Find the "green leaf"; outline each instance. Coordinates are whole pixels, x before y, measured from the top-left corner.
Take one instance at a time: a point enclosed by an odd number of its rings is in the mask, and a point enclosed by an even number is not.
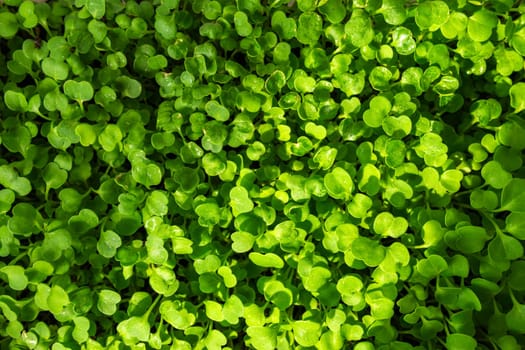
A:
[[[290,289],[287,288],[282,282],[273,280],[269,280],[264,283],[263,290],[264,295],[266,300],[272,303],[282,310],[285,310],[292,305],[293,301],[293,295]]]
[[[106,0],[86,0],[86,7],[91,16],[96,19],[100,19],[105,15],[106,9]]]
[[[455,333],[447,335],[446,339],[446,343],[447,349],[470,350],[475,350],[477,347],[477,341],[472,337],[468,335],[459,333]]]
[[[144,164],[140,163],[142,164],[138,164],[132,168],[132,177],[138,182],[142,184],[147,187],[154,186],[160,184],[162,180],[162,170],[158,165],[150,163],[151,164]]]
[[[403,0],[383,0],[381,8],[380,7],[379,12],[383,15],[385,22],[391,25],[396,26],[400,25],[406,20],[407,16],[407,10],[405,4],[407,3]]]
[[[44,58],[41,64],[42,66],[42,71],[48,76],[56,80],[66,80],[69,75],[69,67],[67,63],[60,59],[53,57]]]
[[[83,234],[96,227],[99,223],[99,219],[97,215],[93,210],[85,208],[80,210],[78,214],[71,217],[68,221],[68,226],[71,232],[78,234]]]
[[[523,256],[524,250],[522,245],[520,241],[511,236],[504,234],[499,234],[490,242],[488,247],[490,256],[496,260],[506,259],[504,260],[515,260]]]
[[[107,34],[107,28],[104,22],[93,19],[88,24],[88,29],[92,36],[93,36],[95,43],[101,43],[105,38]]]
[[[253,246],[255,241],[255,237],[251,234],[247,232],[241,232],[243,231],[239,232],[234,232],[231,236],[232,242],[233,240],[232,246],[232,250],[237,253],[243,253],[247,252],[251,250]]]
[[[447,170],[441,174],[440,178],[440,182],[443,187],[448,191],[454,193],[459,191],[461,187],[461,182],[463,178],[463,173],[460,171],[456,169],[449,169],[451,170]]]
[[[506,323],[509,331],[514,332],[518,334],[525,334],[525,305],[518,302],[515,297],[512,291],[509,291],[511,297],[512,303],[512,309],[506,313],[505,318]]]
[[[123,136],[122,132],[118,126],[113,124],[107,124],[102,132],[98,136],[98,141],[104,150],[104,151],[109,152],[113,151],[117,146],[121,143]],[[84,141],[90,141],[91,134],[86,129],[87,133],[83,135],[89,139]],[[79,131],[84,131],[83,129]]]
[[[386,67],[376,66],[371,71],[369,76],[369,80],[371,85],[375,90],[382,91],[388,90],[390,86],[390,81],[393,76],[392,72]]]
[[[218,224],[220,220],[220,209],[216,202],[209,202],[207,203],[203,203],[199,205],[195,208],[195,211],[199,217],[199,224],[205,227],[212,226]]]
[[[255,349],[260,350],[271,350],[275,348],[277,344],[277,330],[273,328],[265,326],[249,326],[246,331],[249,338],[249,341]]]
[[[485,247],[485,244],[488,239],[487,231],[482,227],[476,226],[461,226],[454,231],[450,231],[445,234],[445,241],[450,248],[457,250],[466,254],[471,254],[479,252]]]
[[[293,322],[292,327],[295,341],[300,345],[306,347],[310,347],[315,345],[319,339],[321,335],[321,325],[313,321],[303,320]]]
[[[19,176],[15,170],[11,167],[7,165],[0,165],[0,184],[5,187],[12,190],[21,196],[25,196],[29,194],[32,190],[31,182],[27,178]]]
[[[244,311],[244,306],[240,298],[234,294],[229,297],[224,304],[222,311],[225,321],[233,325],[238,324],[239,322],[239,318],[243,317]]]
[[[6,105],[10,110],[18,112],[24,112],[26,111],[28,107],[28,103],[26,97],[22,93],[10,90],[7,90],[4,94],[4,101]]]
[[[374,32],[371,21],[368,15],[364,10],[360,9],[354,9],[351,16],[350,20],[346,23],[344,28],[345,32],[349,37],[351,44],[357,48],[361,48],[367,45],[372,41],[374,36]]]
[[[104,290],[99,291],[98,296],[97,307],[99,311],[106,315],[110,316],[114,314],[117,310],[117,305],[121,300],[120,294],[112,290],[106,289],[102,289]]]
[[[92,85],[86,81],[82,81],[78,82],[73,80],[67,80],[64,84],[64,92],[66,96],[80,103],[86,101],[88,101],[92,99],[94,95],[94,91]]]
[[[492,34],[492,31],[496,26],[498,22],[497,16],[491,11],[484,9],[476,11],[468,20],[467,29],[468,34],[474,41],[481,42],[488,40]]]
[[[117,327],[117,331],[122,338],[132,341],[137,341],[148,342],[150,335],[150,326],[147,319],[143,317],[132,316],[118,323]]]
[[[504,76],[508,76],[516,71],[520,71],[523,67],[523,59],[518,53],[513,50],[508,50],[503,48],[503,46],[499,46],[494,52],[494,56],[496,60],[497,64],[496,68],[497,72]]]
[[[485,208],[483,209],[493,210],[497,208],[499,200],[497,194],[492,191],[474,190],[470,196],[470,202],[472,207],[478,209]]]
[[[322,33],[323,26],[322,25],[322,18],[317,13],[313,12],[305,12],[300,15],[298,19],[297,36],[297,40],[301,43],[307,45],[313,45],[317,43]]]
[[[237,186],[230,189],[230,204],[234,216],[237,216],[243,213],[247,213],[252,211],[254,207],[252,200],[250,199],[248,191],[243,187]]]
[[[62,313],[64,308],[70,303],[69,295],[63,288],[57,285],[55,285],[50,288],[49,293],[47,299],[47,304],[49,308],[49,311],[55,315]]]
[[[295,19],[291,18],[287,18],[284,12],[279,10],[274,12],[271,19],[271,23],[272,29],[274,29],[277,34],[284,40],[289,40],[296,36],[297,26]]]
[[[333,24],[342,22],[346,15],[347,11],[343,1],[341,0],[328,0],[323,2],[323,4],[319,8],[319,12],[325,16],[329,22]]]
[[[127,76],[120,76],[115,79],[115,85],[116,89],[120,92],[123,97],[127,97],[133,99],[137,98],[141,95],[142,91],[142,86],[140,82]]]
[[[368,214],[369,210],[373,207],[373,203],[371,198],[361,193],[356,193],[353,198],[351,203],[347,204],[347,211],[355,218],[365,218]]]
[[[508,182],[512,180],[512,175],[503,168],[500,163],[495,161],[489,161],[482,167],[481,174],[486,183],[493,187],[493,188],[500,189],[504,188]]]
[[[525,123],[520,119],[509,117],[507,122],[503,123],[498,129],[496,135],[499,142],[504,145],[510,147],[514,149],[519,150],[525,149],[525,142],[524,138],[520,136],[525,130]]]
[[[415,52],[416,48],[416,43],[414,39],[411,31],[407,28],[401,26],[395,28],[392,33],[392,45],[396,50],[398,54],[403,55],[409,55]]]
[[[8,265],[0,268],[0,275],[4,274],[7,278],[8,284],[11,289],[16,291],[20,291],[25,290],[29,282],[23,267],[18,265]]]
[[[0,213],[4,213],[10,210],[12,205],[15,201],[15,194],[12,190],[8,189],[1,189],[0,192]]]
[[[209,332],[209,333],[206,338],[205,337],[204,343],[207,348],[207,349],[214,350],[218,350],[223,348],[223,346],[227,344],[227,339],[224,335],[224,334],[219,331],[215,329],[214,329]]]
[[[460,12],[453,11],[450,15],[447,21],[440,28],[441,32],[446,39],[452,39],[458,37],[465,32],[466,28],[467,28],[468,18],[464,13]]]
[[[175,302],[168,300],[161,302],[159,309],[161,315],[163,319],[176,329],[185,330],[192,326],[195,323],[196,319],[195,315],[188,310],[184,309],[184,305],[179,302]]]
[[[416,266],[416,270],[424,277],[428,279],[432,279],[438,277],[442,272],[447,271],[448,265],[445,259],[438,255],[431,255],[427,258],[419,261]]]
[[[521,240],[525,240],[525,215],[518,212],[513,212],[508,215],[505,220],[506,225],[505,226],[505,230],[512,235],[517,238]]]
[[[266,268],[275,268],[280,269],[284,267],[284,263],[282,259],[277,255],[273,253],[267,253],[265,254],[257,252],[251,252],[248,256],[249,258],[255,265]]]
[[[348,98],[354,95],[359,95],[363,90],[365,86],[365,78],[366,74],[363,70],[359,72],[354,74],[349,73],[345,73],[338,75],[336,79],[333,82],[334,86],[338,88],[345,93]]]
[[[385,256],[385,248],[376,241],[366,237],[358,237],[353,241],[351,246],[353,255],[358,259],[363,261],[367,266],[376,266],[380,264],[383,260]]]
[[[230,114],[228,109],[213,99],[212,101],[207,102],[205,106],[206,111],[210,116],[218,121],[222,122],[226,121],[230,118]]]
[[[116,253],[118,248],[122,245],[122,241],[119,235],[113,231],[109,230],[105,231],[101,231],[100,238],[97,243],[97,249],[98,253],[106,258],[112,258]]]
[[[210,319],[217,322],[221,322],[224,320],[224,316],[222,310],[222,305],[219,303],[215,301],[209,300],[204,301],[206,316]]]
[[[514,178],[507,182],[501,193],[501,210],[516,212],[525,212],[525,191],[523,191],[525,184],[525,179]]]
[[[49,162],[43,170],[42,177],[46,184],[47,188],[51,189],[57,189],[63,186],[67,180],[68,175],[67,171],[62,169],[54,162]]]
[[[327,191],[330,196],[336,199],[348,199],[353,191],[354,185],[352,179],[346,170],[343,169],[343,168],[337,167],[332,169],[332,171],[328,173],[324,176],[324,184]]]
[[[404,142],[400,140],[389,140],[386,144],[386,153],[385,164],[392,168],[396,168],[400,166],[404,163],[406,152],[406,147]]]
[[[244,37],[249,36],[252,32],[253,31],[253,27],[249,22],[248,17],[245,13],[241,11],[237,11],[234,15],[234,20],[235,28],[236,30],[238,35]]]
[[[6,39],[10,39],[16,35],[18,31],[18,22],[16,16],[12,13],[8,11],[0,12],[0,36]]]
[[[400,237],[401,235],[405,233],[408,227],[408,223],[406,219],[402,217],[395,217],[389,212],[381,212],[375,217],[373,227],[375,232],[380,235],[385,236],[396,238]]]
[[[525,83],[521,82],[520,82],[511,86],[510,91],[509,89],[510,102],[511,106],[515,109],[514,113],[518,113],[524,110],[525,108]]]
[[[434,31],[438,30],[448,19],[449,15],[449,7],[445,2],[441,1],[427,1],[418,5],[415,12],[415,19],[416,23],[421,30],[425,30]]]
[[[82,316],[78,316],[73,318],[73,322],[75,326],[75,327],[72,333],[73,338],[79,343],[79,344],[84,343],[89,339],[89,334],[90,322],[88,318]]]
[[[517,52],[523,56],[525,55],[525,28],[523,27],[518,30],[514,32],[510,40],[511,45]]]

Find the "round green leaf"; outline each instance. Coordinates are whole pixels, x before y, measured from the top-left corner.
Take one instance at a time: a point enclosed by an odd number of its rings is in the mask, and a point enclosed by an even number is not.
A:
[[[248,36],[252,33],[253,29],[252,25],[249,22],[248,17],[245,13],[241,11],[237,11],[234,15],[234,20],[235,28],[237,32],[238,35],[244,37]]]
[[[492,31],[496,26],[498,22],[497,16],[491,11],[484,9],[482,9],[477,11],[468,19],[467,30],[469,36],[475,41],[481,42],[485,41],[489,39],[492,33]]]
[[[98,253],[106,258],[112,258],[116,253],[118,248],[122,245],[122,241],[119,235],[113,231],[109,230],[106,231],[102,231],[99,239],[97,243],[97,249]]]
[[[6,105],[10,110],[18,112],[24,112],[27,110],[28,104],[26,97],[22,93],[10,90],[7,90],[4,94],[4,101]]]
[[[106,315],[110,316],[115,313],[117,309],[117,305],[121,300],[120,294],[112,290],[106,289],[102,289],[104,290],[99,291],[98,296],[97,307],[99,311]]]
[[[86,81],[82,81],[78,82],[73,80],[67,80],[64,84],[64,92],[66,96],[74,100],[79,102],[88,101],[93,98],[94,92],[92,85]]]
[[[448,19],[449,15],[449,7],[445,2],[441,1],[425,1],[417,6],[415,13],[415,19],[416,23],[420,29],[424,30],[435,31],[439,29]]]
[[[0,268],[0,275],[6,275],[8,283],[10,289],[17,291],[22,291],[27,287],[28,283],[28,279],[26,275],[23,267],[18,265],[8,265]]]
[[[346,170],[339,167],[335,167],[331,172],[327,173],[324,177],[324,184],[327,191],[330,196],[336,199],[348,199],[353,191],[354,185],[352,179]]]
[[[307,12],[301,14],[298,19],[297,35],[297,39],[300,43],[308,45],[312,45],[316,43],[319,39],[322,33],[322,18],[317,13],[313,12]]]
[[[5,11],[0,13],[0,36],[6,39],[9,39],[15,36],[15,35],[18,31],[18,22],[16,16],[12,13],[8,11]]]
[[[255,252],[251,252],[248,256],[251,261],[256,265],[261,267],[270,268],[275,268],[280,269],[284,267],[284,263],[282,259],[277,255],[273,253],[266,253],[266,254]]]
[[[515,109],[514,113],[519,113],[525,109],[525,83],[521,82],[520,82],[511,86],[510,91],[509,89],[510,102],[511,106]]]
[[[505,187],[508,182],[512,179],[512,175],[504,169],[499,162],[494,161],[490,161],[485,164],[481,170],[481,174],[486,183],[496,189],[501,189]]]
[[[306,320],[302,320],[293,322],[292,326],[294,337],[297,343],[302,346],[306,347],[310,347],[315,345],[319,339],[321,334],[321,325],[315,322]]]
[[[389,212],[380,212],[374,220],[373,228],[376,233],[383,236],[389,236],[395,238],[399,237],[406,232],[408,227],[408,223],[405,218],[401,217],[395,217]]]
[[[396,50],[398,54],[403,55],[409,55],[415,52],[416,48],[416,43],[414,39],[411,31],[407,28],[401,26],[395,28],[392,32],[392,45]]]
[[[115,79],[115,85],[117,89],[123,97],[127,97],[133,99],[137,98],[141,95],[142,91],[142,86],[140,82],[127,76],[120,76]]]
[[[237,216],[243,213],[247,213],[252,211],[254,207],[252,200],[250,199],[248,191],[243,187],[237,186],[230,189],[230,204],[234,216]]]
[[[367,45],[372,41],[374,36],[374,32],[371,21],[368,15],[364,10],[360,9],[354,9],[351,16],[350,20],[346,23],[344,28],[345,32],[349,37],[351,44],[358,48],[361,48]]]

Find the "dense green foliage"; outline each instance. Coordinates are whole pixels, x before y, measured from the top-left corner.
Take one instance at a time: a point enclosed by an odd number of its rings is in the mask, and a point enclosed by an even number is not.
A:
[[[510,0],[407,1],[403,0],[66,0],[40,1],[2,0],[0,14],[0,349],[307,349],[335,350],[484,349],[518,350],[525,341],[525,167],[525,81],[525,6]]]

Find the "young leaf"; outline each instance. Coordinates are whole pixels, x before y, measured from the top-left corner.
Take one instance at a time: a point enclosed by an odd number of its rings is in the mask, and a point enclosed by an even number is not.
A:
[[[6,276],[8,282],[9,288],[16,291],[20,291],[25,290],[29,282],[23,267],[18,265],[8,265],[0,268],[0,275]]]
[[[105,289],[99,292],[97,306],[98,310],[104,314],[109,316],[114,314],[117,310],[117,305],[121,300],[120,294],[112,290]]]
[[[248,256],[249,258],[255,265],[266,268],[275,268],[280,269],[284,267],[284,263],[282,259],[277,255],[273,253],[267,253],[265,254],[257,252],[251,252]]]
[[[91,100],[93,98],[94,92],[92,85],[86,81],[82,81],[78,82],[73,80],[67,80],[64,84],[64,91],[65,95],[74,100],[80,103],[82,102]]]
[[[118,323],[117,327],[117,331],[122,338],[129,341],[129,342],[134,343],[137,341],[148,342],[150,335],[150,326],[147,319],[143,317],[133,316]]]
[[[105,14],[106,8],[105,0],[86,0],[86,7],[89,13],[96,19],[101,19]]]
[[[292,326],[293,330],[294,338],[299,345],[306,347],[314,346],[318,341],[321,334],[321,326],[313,321],[303,320],[293,322]]]
[[[339,167],[335,167],[331,172],[327,173],[324,177],[324,184],[327,191],[330,196],[336,199],[348,199],[354,188],[353,182],[350,176],[347,171]]]
[[[358,48],[361,48],[369,44],[373,40],[374,32],[372,26],[371,21],[368,15],[364,10],[360,9],[354,9],[351,16],[350,20],[346,23],[344,28],[345,32],[349,37],[352,45]]]
[[[467,27],[467,31],[470,37],[475,41],[482,42],[489,39],[492,33],[493,28],[495,28],[498,22],[497,16],[492,12],[483,8],[482,10],[476,11],[473,15],[469,17]]]
[[[297,40],[301,43],[307,45],[312,45],[316,43],[319,39],[322,33],[322,18],[317,13],[313,12],[305,12],[300,15],[298,19],[297,34]]]
[[[18,22],[16,16],[12,13],[8,11],[0,12],[0,36],[6,39],[10,39],[16,35],[18,31]]]
[[[515,212],[521,212],[525,211],[525,193],[522,189],[524,188],[525,184],[525,180],[523,179],[514,178],[507,182],[501,193],[501,206],[500,210],[503,210]]]
[[[425,30],[434,31],[438,30],[448,19],[449,15],[449,8],[445,2],[441,1],[428,1],[418,5],[416,9],[415,15],[415,19],[416,23],[421,30]]]

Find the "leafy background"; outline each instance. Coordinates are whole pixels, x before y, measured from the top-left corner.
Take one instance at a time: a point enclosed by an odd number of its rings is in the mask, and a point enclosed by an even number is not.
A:
[[[525,174],[523,169],[525,90],[523,79],[525,47],[525,5],[511,0],[478,1],[326,0],[195,0],[74,0],[36,1],[4,0],[0,9],[1,144],[0,183],[0,348],[13,349],[352,349],[520,349],[525,342],[525,266],[523,244],[525,237]]]

